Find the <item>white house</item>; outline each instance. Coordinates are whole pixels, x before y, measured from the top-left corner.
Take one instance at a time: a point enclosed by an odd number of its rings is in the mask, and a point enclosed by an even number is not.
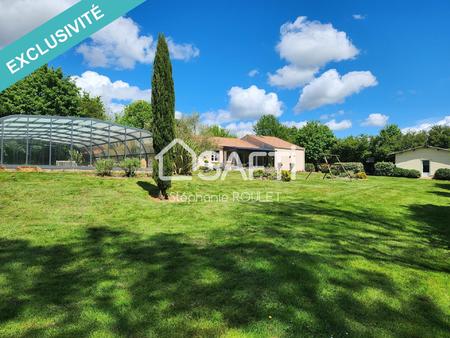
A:
[[[395,156],[395,163],[397,167],[408,169],[415,169],[421,172],[423,178],[424,177],[433,176],[436,170],[440,168],[450,168],[450,149],[427,146],[423,146],[393,153]]]
[[[218,137],[213,137],[212,140],[216,147],[215,151],[212,153],[210,161],[224,166],[227,162],[231,153],[236,152],[243,166],[249,166],[250,156],[251,152],[264,152],[268,155],[254,158],[253,166],[272,166],[284,170],[290,170],[295,167],[295,171],[305,171],[305,149],[276,137],[270,136],[263,136],[247,135],[239,139],[240,138]],[[269,156],[269,153],[273,153],[275,156]]]

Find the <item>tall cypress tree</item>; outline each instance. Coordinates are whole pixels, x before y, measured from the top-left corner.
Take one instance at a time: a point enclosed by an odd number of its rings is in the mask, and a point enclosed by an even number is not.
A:
[[[167,44],[164,35],[159,34],[157,48],[153,66],[152,91],[152,96],[151,100],[152,108],[152,122],[153,144],[156,155],[175,138],[175,100],[174,85],[172,75],[172,67]],[[158,165],[156,159],[153,168],[153,176],[157,184],[160,191],[160,198],[168,198],[167,190],[171,187],[171,181],[164,181],[159,178]],[[163,165],[164,169],[164,176],[170,176],[173,172],[173,155],[170,150],[164,157]]]

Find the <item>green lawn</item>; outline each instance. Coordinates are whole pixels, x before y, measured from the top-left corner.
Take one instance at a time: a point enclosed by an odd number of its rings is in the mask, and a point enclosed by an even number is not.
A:
[[[318,175],[307,181],[302,177],[295,182],[242,181],[239,175],[229,175],[224,182],[176,182],[171,192],[227,195],[229,201],[188,203],[158,202],[149,197],[154,188],[149,179],[110,179],[79,174],[19,173],[0,173],[0,337],[36,336],[105,337],[109,336],[160,337],[194,336],[257,337],[447,337],[450,331],[450,267],[449,244],[450,212],[450,183],[422,180],[371,177],[365,181],[324,180]],[[270,202],[232,201],[234,192],[259,193],[265,198],[265,193],[279,193],[279,200]]]

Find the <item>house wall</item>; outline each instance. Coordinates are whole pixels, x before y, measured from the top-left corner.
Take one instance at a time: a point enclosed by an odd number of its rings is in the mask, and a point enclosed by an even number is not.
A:
[[[430,175],[434,175],[435,171],[440,168],[450,168],[450,152],[448,151],[429,148],[422,148],[401,153],[395,155],[395,162],[398,167],[408,169],[414,169],[419,171],[423,174],[423,167],[422,160],[430,160]]]
[[[296,171],[305,171],[305,155],[304,150],[295,150],[279,149],[275,149],[275,164],[278,168],[281,164],[281,170],[291,170],[291,163],[296,165],[295,166]]]

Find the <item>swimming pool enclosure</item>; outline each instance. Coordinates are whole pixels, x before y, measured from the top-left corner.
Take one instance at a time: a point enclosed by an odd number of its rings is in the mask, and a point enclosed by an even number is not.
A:
[[[47,116],[32,115],[12,115],[0,118],[0,165],[33,165],[55,167],[74,167],[93,166],[98,159],[110,158],[118,162],[124,158],[133,157],[145,159],[147,164],[154,154],[151,132],[146,130],[124,126],[112,122],[94,119],[75,117]]]

